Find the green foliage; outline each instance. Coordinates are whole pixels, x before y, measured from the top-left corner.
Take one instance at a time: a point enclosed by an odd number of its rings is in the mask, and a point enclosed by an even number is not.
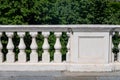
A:
[[[1,38],[1,42],[3,46],[2,53],[3,51],[4,61],[6,60],[6,55],[8,51],[6,48],[8,42],[8,38],[5,33],[4,31]]]
[[[75,23],[76,19],[74,17],[78,18],[77,17],[77,15],[73,13],[75,12],[72,8],[72,4],[71,0],[57,0],[55,4],[54,5],[53,10],[52,8],[53,11],[51,12],[53,12],[55,17],[57,18],[54,19],[54,23],[57,24],[70,24],[71,22],[71,24]],[[74,7],[74,4],[73,5]],[[56,20],[55,21],[55,19],[56,19]],[[73,23],[73,21],[74,21],[74,22]],[[75,15],[76,15],[76,16],[75,16]]]
[[[116,2],[109,0],[103,0],[105,1],[101,0],[57,0],[54,5],[52,9],[53,14],[54,12],[54,16],[52,20],[53,22],[54,20],[54,24],[120,24],[119,14],[120,8],[117,6],[114,6],[112,5],[116,3],[118,5],[120,4],[120,2]],[[117,9],[115,8],[117,7]],[[51,24],[53,24],[52,22]]]
[[[53,17],[57,20],[53,20],[55,24],[87,24],[91,23],[89,19],[93,17],[90,13],[91,8],[90,10],[90,4],[89,0],[77,0],[79,1],[75,0],[77,1],[73,0],[57,0],[56,3],[55,3],[53,8],[52,9],[53,11],[52,12],[54,13],[55,17]]]
[[[37,51],[38,55],[38,59],[41,60],[42,59],[42,55],[43,51],[42,46],[44,41],[44,37],[42,36],[41,32],[38,32],[38,34],[36,38],[36,40],[38,47]]]
[[[117,60],[117,56],[116,58],[118,51],[119,53],[119,47],[118,46],[120,42],[120,37],[119,32],[115,32],[115,35],[113,35],[112,40],[114,46],[112,50],[113,52],[114,54],[115,52],[115,60]]]
[[[48,40],[50,47],[49,51],[50,53],[50,58],[52,62],[53,59],[55,50],[54,47],[56,40],[56,36],[55,38],[54,32],[50,32],[50,34],[48,38]]]
[[[53,4],[48,1],[50,0],[37,0],[39,1],[35,2],[35,6],[34,7],[36,11],[34,12],[36,13],[35,18],[35,22],[37,22],[32,24],[50,24],[52,16],[51,18],[51,14],[52,14],[50,9],[51,9],[53,5],[51,5]],[[31,24],[31,23],[30,22],[30,24]]]
[[[26,53],[27,60],[30,60],[30,56],[31,50],[30,46],[32,41],[32,37],[30,36],[29,32],[26,32],[25,35],[24,40],[26,47],[25,51]]]
[[[35,2],[35,0],[29,0],[31,1],[27,0],[16,0],[18,1],[14,0],[5,0],[7,1],[1,0],[0,3],[0,24],[30,24],[35,23],[35,18],[36,12],[34,8]]]
[[[109,9],[108,5],[109,1],[107,0],[92,0],[92,5],[93,9],[92,12],[94,17],[93,20],[93,24],[100,24],[104,23],[104,19],[106,19],[108,14],[106,14],[107,9]]]
[[[112,10],[111,11],[111,24],[120,24],[120,2],[117,2],[113,1],[109,3],[109,7],[110,6]]]
[[[1,0],[0,3],[0,24],[120,24],[120,6],[120,2],[111,0],[29,0],[9,0]]]
[[[17,62],[18,58],[19,48],[18,47],[20,40],[19,35],[18,37],[17,32],[14,32],[13,38],[12,39],[14,46],[14,50],[13,50],[15,54],[15,59]]]
[[[117,47],[118,46],[120,41],[120,37],[119,32],[115,32],[115,35],[113,35],[112,40],[115,47]]]
[[[68,37],[65,32],[62,32],[62,37],[61,35],[60,41],[62,46],[61,50],[62,56],[62,60],[66,60],[66,58],[67,48],[66,48],[68,40]]]

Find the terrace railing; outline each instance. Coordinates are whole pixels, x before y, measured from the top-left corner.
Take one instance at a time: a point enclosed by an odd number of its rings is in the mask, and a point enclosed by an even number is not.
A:
[[[120,60],[119,53],[117,53],[117,60],[115,59],[116,57],[112,51],[112,49],[114,46],[112,43],[112,39],[115,31],[120,31],[120,26],[118,25],[0,25],[0,39],[1,37],[0,44],[0,71],[49,71],[53,70],[68,71],[109,71],[120,70]],[[53,59],[51,60],[49,36],[51,35],[50,32],[53,32],[54,34],[55,43],[53,45],[54,48],[53,53],[54,53],[52,57]],[[61,36],[63,35],[63,31],[64,32],[67,38],[65,47],[66,53],[64,53],[65,57],[64,61],[63,59],[63,55],[61,50],[62,48],[62,43]],[[28,38],[27,40],[31,39],[31,43],[26,43],[25,38],[26,34],[24,33],[29,32],[30,38]],[[37,44],[41,42],[42,48],[41,50],[42,54],[41,53],[41,58],[39,58],[38,49],[39,45]],[[43,37],[43,44],[41,41],[38,42],[36,37],[39,35],[39,31]],[[30,49],[29,60],[26,53],[26,44],[27,44]],[[15,35],[15,31],[19,38],[17,47],[14,42],[18,40],[13,39]],[[17,54],[14,50],[16,46],[19,50]],[[5,45],[3,36],[6,36],[6,47]]]

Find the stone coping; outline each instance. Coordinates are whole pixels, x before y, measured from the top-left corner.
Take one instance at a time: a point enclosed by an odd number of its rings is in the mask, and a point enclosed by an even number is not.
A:
[[[5,31],[6,33],[6,31],[11,32],[16,32],[14,31],[19,32],[23,32],[27,31],[36,32],[37,30],[37,32],[41,31],[39,32],[43,31],[46,32],[50,31],[53,32],[51,31],[56,32],[103,32],[116,31],[120,31],[120,25],[94,25],[90,24],[92,25],[0,25],[0,31],[3,32]]]

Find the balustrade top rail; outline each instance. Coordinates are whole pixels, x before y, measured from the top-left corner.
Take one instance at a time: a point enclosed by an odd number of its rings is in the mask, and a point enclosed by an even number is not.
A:
[[[92,31],[93,32],[100,31],[104,31],[102,32],[107,31],[120,31],[120,25],[0,25],[0,31],[19,31],[23,32],[28,31],[54,31],[59,32],[64,31],[62,32],[67,31],[74,31],[72,32],[77,31],[82,31],[80,32],[84,31],[88,31],[86,32]]]

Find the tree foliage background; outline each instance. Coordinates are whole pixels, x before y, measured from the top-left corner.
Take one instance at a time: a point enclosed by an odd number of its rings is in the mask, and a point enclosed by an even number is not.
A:
[[[23,25],[23,24],[27,25],[36,24],[34,25],[43,24],[120,24],[120,2],[116,0],[0,0],[0,24],[5,25],[10,25],[8,24],[17,25],[15,24]],[[44,38],[41,34],[41,32],[40,31],[36,39],[39,47],[38,46],[39,59],[41,59],[41,55],[43,51],[42,49],[43,39]],[[63,32],[61,37],[61,41],[62,47],[61,51],[65,56],[65,54],[67,51],[66,47],[68,38],[64,32]],[[53,32],[51,32],[49,38],[50,48],[51,60],[53,57],[55,40],[55,37]],[[31,51],[29,46],[30,46],[31,41],[31,37],[27,31],[24,39],[27,47],[26,50],[27,56],[29,56],[29,54]],[[15,31],[13,39],[15,47],[14,52],[17,54],[19,52],[18,45],[19,41],[19,37]],[[6,45],[8,41],[7,37],[5,33],[3,33],[2,40],[3,47],[3,51],[6,55],[7,52],[6,47]],[[119,36],[117,38],[113,36],[113,43],[117,45],[116,46],[113,50],[115,54],[116,53],[118,52],[118,44],[116,44],[120,41],[118,40]],[[117,33],[116,34],[117,36]],[[30,39],[27,39],[28,38]],[[117,42],[116,41],[117,39]],[[17,60],[17,57],[16,58]],[[29,58],[28,59],[29,61]]]
[[[0,24],[120,24],[120,3],[119,1],[111,0],[0,0]]]

